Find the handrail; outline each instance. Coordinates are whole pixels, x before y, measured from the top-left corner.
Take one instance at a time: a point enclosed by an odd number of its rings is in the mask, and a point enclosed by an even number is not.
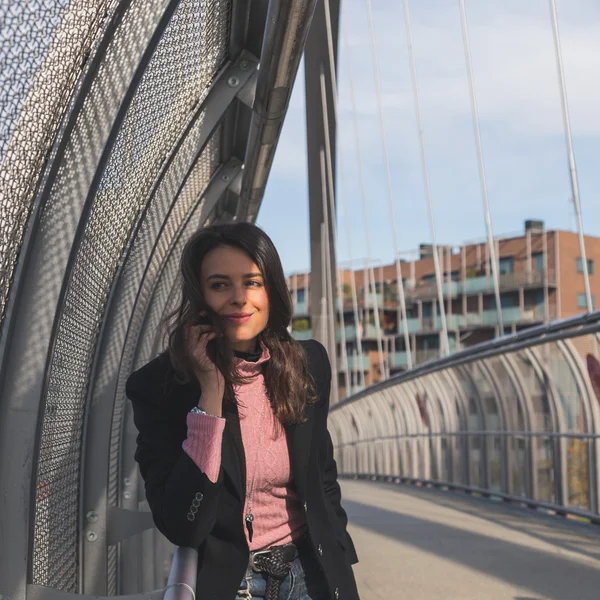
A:
[[[168,579],[167,588],[164,596],[164,600],[195,600],[196,596],[196,584],[198,564],[198,553],[196,549],[184,547],[178,547],[174,554]]]
[[[600,331],[600,310],[529,328],[512,335],[504,336],[472,346],[443,358],[437,359],[398,374],[386,380],[373,385],[343,400],[331,407],[331,412],[338,410],[342,407],[374,393],[433,372],[467,363],[473,360],[485,358],[556,340],[560,340]]]
[[[34,585],[27,585],[27,600],[196,600],[196,583],[198,563],[198,551],[192,548],[177,547],[174,553],[166,589],[162,588],[148,592],[143,592],[129,595],[111,596],[96,596],[85,594],[76,594],[44,586]]]

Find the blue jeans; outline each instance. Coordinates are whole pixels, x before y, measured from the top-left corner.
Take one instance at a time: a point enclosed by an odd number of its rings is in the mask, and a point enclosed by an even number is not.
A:
[[[291,569],[281,585],[279,600],[331,600],[324,575],[318,562],[311,552],[301,551],[296,559],[291,564]],[[264,598],[266,591],[266,576],[261,573],[256,573],[249,565],[244,578],[241,583],[235,600],[251,600]]]

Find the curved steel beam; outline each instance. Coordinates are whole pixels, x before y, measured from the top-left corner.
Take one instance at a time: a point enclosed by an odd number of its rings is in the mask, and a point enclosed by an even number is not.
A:
[[[316,0],[273,0],[269,3],[263,47],[260,59],[260,68],[247,148],[245,158],[245,167],[237,218],[252,222],[256,219],[264,193],[284,119],[287,112],[293,86],[316,4]]]

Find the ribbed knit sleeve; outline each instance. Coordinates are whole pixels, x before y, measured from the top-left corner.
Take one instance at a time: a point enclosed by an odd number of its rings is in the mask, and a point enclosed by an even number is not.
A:
[[[222,440],[226,419],[209,415],[190,413],[187,416],[187,438],[183,443],[183,449],[199,468],[213,483],[217,481],[221,464],[221,454]]]

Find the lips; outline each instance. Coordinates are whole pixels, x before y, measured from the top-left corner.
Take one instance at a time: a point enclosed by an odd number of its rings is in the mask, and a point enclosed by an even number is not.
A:
[[[241,325],[246,323],[252,316],[252,314],[246,313],[241,313],[237,314],[226,315],[224,318],[231,323],[237,325]]]

